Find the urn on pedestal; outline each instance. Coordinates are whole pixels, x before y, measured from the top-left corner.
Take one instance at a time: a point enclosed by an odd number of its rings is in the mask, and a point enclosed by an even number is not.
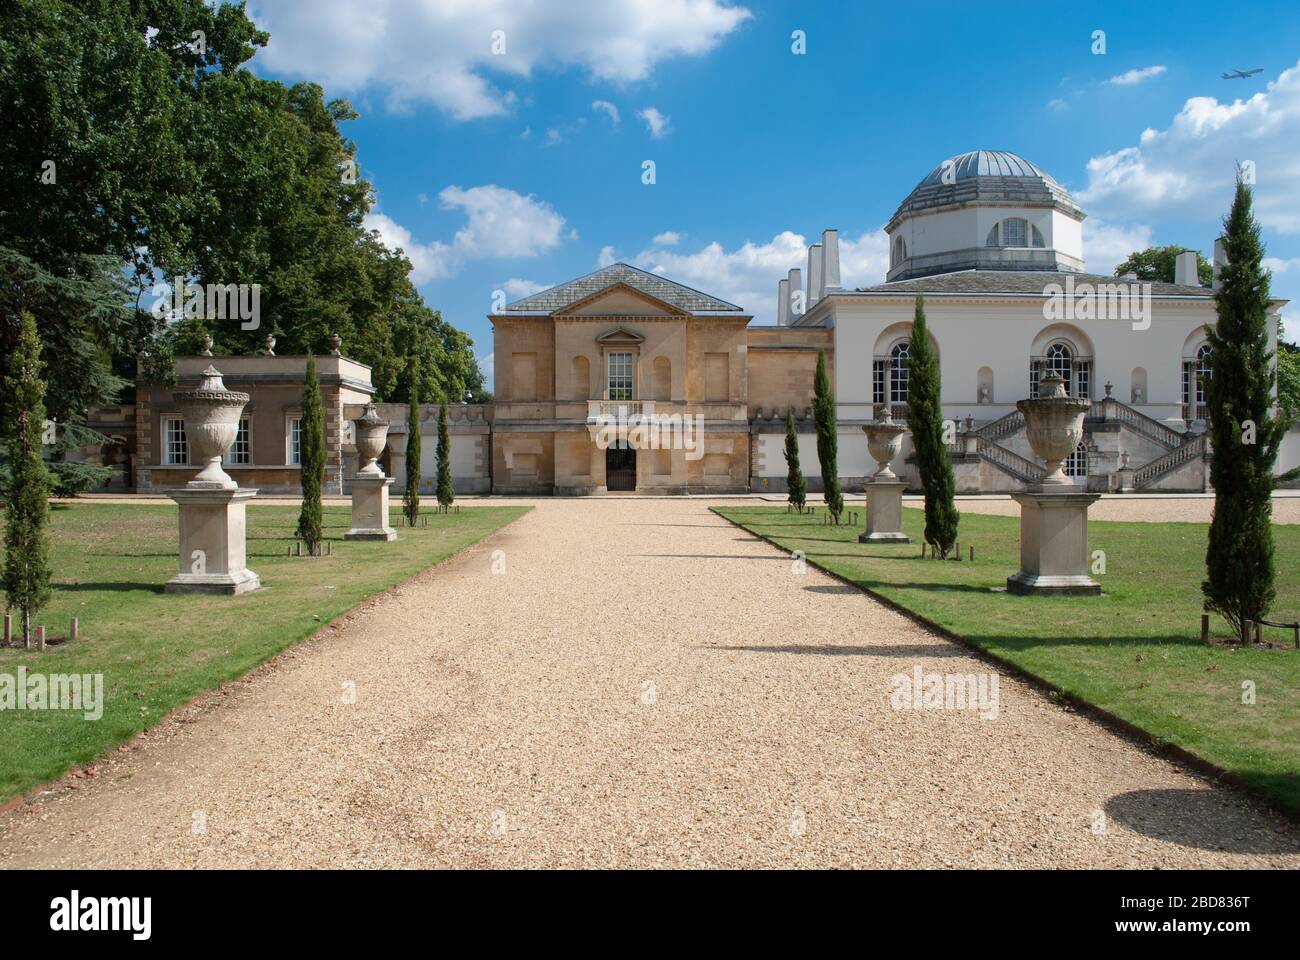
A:
[[[1039,398],[1019,401],[1016,406],[1025,418],[1027,439],[1036,454],[1045,461],[1047,476],[1024,492],[1011,495],[1021,506],[1021,570],[1008,579],[1007,586],[1011,593],[1043,595],[1098,595],[1101,587],[1087,573],[1088,559],[1087,509],[1099,496],[1078,490],[1063,470],[1064,461],[1074,452],[1083,436],[1083,423],[1092,401],[1068,396],[1063,378],[1051,374],[1041,381]]]
[[[191,459],[201,465],[200,472],[183,487],[169,490],[167,495],[178,503],[180,516],[180,571],[164,588],[170,593],[240,594],[260,587],[258,575],[246,568],[246,502],[256,496],[256,489],[241,488],[222,468],[221,458],[236,438],[241,415],[250,395],[226,389],[220,372],[209,364],[196,390],[177,392],[175,400],[184,422],[185,437]]]
[[[906,484],[898,479],[890,467],[890,462],[900,453],[906,426],[893,421],[890,407],[884,406],[883,418],[863,426],[867,439],[869,453],[878,465],[878,471],[863,485],[866,496],[866,529],[858,538],[861,543],[906,543],[910,540],[901,530],[901,496]]]
[[[362,416],[353,421],[359,468],[357,474],[350,478],[352,494],[352,528],[344,535],[347,540],[397,540],[396,532],[389,524],[389,488],[394,481],[387,477],[377,462],[384,450],[389,424],[376,410],[373,404],[367,404]]]

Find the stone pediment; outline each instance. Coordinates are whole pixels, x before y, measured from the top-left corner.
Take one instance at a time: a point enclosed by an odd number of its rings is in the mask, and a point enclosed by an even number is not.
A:
[[[648,316],[679,317],[688,315],[686,311],[623,283],[616,283],[566,307],[556,312],[555,316]]]
[[[617,344],[639,344],[644,341],[644,336],[622,327],[618,327],[596,338],[596,342],[604,345]]]

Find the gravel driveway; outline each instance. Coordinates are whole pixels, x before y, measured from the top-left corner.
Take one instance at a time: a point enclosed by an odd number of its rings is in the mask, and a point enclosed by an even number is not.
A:
[[[237,685],[183,711],[85,777],[0,816],[0,867],[797,866],[1300,867],[1300,830],[1233,792],[1212,787],[1008,678],[999,679],[996,719],[968,709],[892,709],[891,678],[901,673],[988,674],[991,668],[863,595],[817,572],[796,573],[789,557],[718,518],[700,500],[549,500],[507,529],[402,586]]]

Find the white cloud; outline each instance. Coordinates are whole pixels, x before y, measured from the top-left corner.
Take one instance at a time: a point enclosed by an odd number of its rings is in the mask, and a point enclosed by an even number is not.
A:
[[[1148,129],[1141,134],[1138,144],[1092,158],[1088,164],[1088,184],[1077,196],[1090,212],[1112,219],[1157,213],[1164,218],[1219,219],[1230,206],[1237,162],[1251,160],[1256,170],[1255,212],[1264,226],[1284,232],[1300,232],[1300,154],[1293,148],[1300,136],[1300,63],[1269,83],[1266,91],[1225,104],[1212,97],[1191,97],[1165,130]]]
[[[565,220],[549,204],[496,185],[486,185],[464,189],[451,185],[439,193],[443,209],[459,209],[465,212],[467,223],[455,235],[450,244],[439,241],[419,243],[407,228],[383,213],[373,212],[367,215],[364,226],[378,232],[383,243],[390,248],[401,248],[412,263],[411,279],[417,284],[453,276],[467,261],[476,260],[535,256],[553,248],[561,242]]]
[[[591,106],[593,111],[602,112],[608,115],[614,124],[619,124],[621,120],[620,112],[614,104],[605,100],[594,100]]]
[[[1106,84],[1118,86],[1131,86],[1139,84],[1148,79],[1158,76],[1167,72],[1167,67],[1163,65],[1153,65],[1148,67],[1132,69],[1124,73],[1112,77],[1105,81]]]
[[[603,268],[617,262],[617,257],[614,245],[604,245],[598,254],[597,263],[597,268]]]
[[[1090,217],[1082,222],[1083,248],[1087,271],[1094,274],[1111,275],[1116,265],[1127,259],[1131,253],[1143,250],[1152,245],[1152,231],[1151,226],[1116,224]]]
[[[319,82],[333,95],[375,90],[386,93],[390,107],[400,109],[428,101],[461,120],[509,113],[515,92],[499,85],[526,82],[535,70],[578,67],[597,80],[625,83],[645,80],[662,60],[708,53],[752,15],[747,9],[717,0],[606,0],[598,4],[541,4],[523,0],[368,0],[253,0],[250,15],[275,38],[257,59],[272,71]]]
[[[660,113],[657,108],[650,106],[638,112],[637,116],[645,121],[653,139],[660,139],[670,132],[670,117]]]
[[[527,279],[511,278],[500,284],[500,288],[505,292],[510,301],[520,299],[549,288],[552,284],[535,282]]]
[[[657,246],[674,246],[680,242],[681,236],[678,232],[672,231],[666,231],[657,235],[652,239],[652,243]]]
[[[1068,108],[1067,102],[1062,98],[1054,98],[1047,102],[1047,108],[1057,111],[1062,111]]]
[[[1287,272],[1293,269],[1300,269],[1300,257],[1284,259],[1271,257],[1265,257],[1262,262],[1264,267],[1272,271],[1275,275]]]
[[[546,136],[546,146],[552,146],[558,144],[564,139],[557,128],[548,128]]]
[[[739,305],[754,316],[758,323],[774,323],[777,284],[793,268],[806,265],[808,241],[798,233],[784,230],[765,243],[748,242],[729,252],[715,241],[690,254],[661,249],[648,249],[638,254],[633,264]],[[856,239],[840,237],[841,285],[848,288],[878,283],[883,280],[887,262],[887,242],[883,231],[866,232]]]
[[[479,368],[483,375],[485,383],[485,389],[490,392],[494,390],[494,380],[495,374],[494,353],[491,353],[477,358]]]

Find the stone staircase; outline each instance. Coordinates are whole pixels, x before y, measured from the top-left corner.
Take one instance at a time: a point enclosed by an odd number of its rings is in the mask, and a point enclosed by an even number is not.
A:
[[[1207,447],[1205,435],[1195,437],[1188,442],[1134,470],[1133,475],[1133,488],[1139,490],[1152,486],[1157,480],[1190,462],[1201,459],[1204,455]]]

